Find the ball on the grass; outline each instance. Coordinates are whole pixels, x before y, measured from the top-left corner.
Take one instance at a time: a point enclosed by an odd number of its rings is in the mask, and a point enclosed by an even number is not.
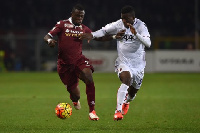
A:
[[[57,117],[63,119],[70,118],[70,117],[72,114],[72,106],[71,108],[70,104],[66,103],[60,103],[56,106],[55,110],[55,114],[56,112]]]

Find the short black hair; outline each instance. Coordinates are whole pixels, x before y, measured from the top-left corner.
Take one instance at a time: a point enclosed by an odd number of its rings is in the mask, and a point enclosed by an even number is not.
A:
[[[135,12],[133,7],[128,5],[124,6],[121,10],[122,15],[123,14],[127,13],[131,13],[135,18]]]
[[[77,4],[73,7],[72,12],[76,10],[76,9],[81,11],[85,10],[83,6],[81,4]]]

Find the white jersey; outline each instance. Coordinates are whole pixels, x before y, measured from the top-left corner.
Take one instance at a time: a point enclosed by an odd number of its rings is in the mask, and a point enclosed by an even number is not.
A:
[[[138,34],[135,35],[131,33],[130,28],[125,28],[125,27],[121,19],[117,21],[106,25],[106,26],[99,30],[95,32],[92,32],[93,36],[98,38],[106,35],[111,35],[116,34],[120,31],[125,29],[126,30],[124,36],[120,39],[117,40],[118,59],[118,62],[123,63],[127,65],[132,68],[144,69],[146,64],[145,57],[145,49],[144,51],[145,46],[150,47],[151,43],[150,39],[150,35],[146,26],[145,23],[140,20],[136,18],[135,19],[133,26]]]

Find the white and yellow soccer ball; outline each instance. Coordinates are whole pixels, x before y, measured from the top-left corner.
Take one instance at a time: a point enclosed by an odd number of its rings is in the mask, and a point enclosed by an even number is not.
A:
[[[70,104],[66,103],[60,103],[56,106],[55,110],[55,114],[56,112],[57,117],[63,119],[70,118],[70,117],[72,114],[72,106],[71,108]]]

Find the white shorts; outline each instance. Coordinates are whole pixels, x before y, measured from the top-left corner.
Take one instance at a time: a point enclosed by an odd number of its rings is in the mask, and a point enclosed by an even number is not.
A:
[[[115,71],[118,75],[119,78],[119,74],[124,71],[129,71],[131,75],[131,84],[132,84],[134,88],[139,89],[141,88],[139,87],[141,87],[144,75],[144,69],[138,69],[129,67],[127,64],[120,63],[116,61],[115,66]]]

